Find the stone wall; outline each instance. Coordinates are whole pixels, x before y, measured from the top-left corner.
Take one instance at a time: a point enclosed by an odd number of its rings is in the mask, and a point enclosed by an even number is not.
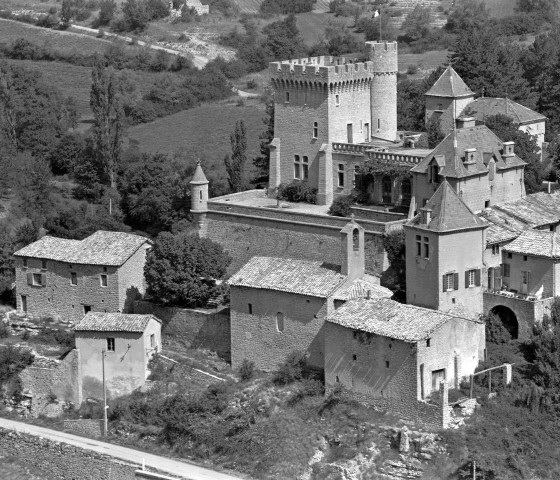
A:
[[[80,355],[79,350],[75,349],[68,352],[61,360],[52,360],[40,362],[37,358],[34,363],[19,374],[23,391],[30,394],[32,398],[31,405],[31,416],[38,416],[49,403],[53,395],[59,400],[73,403],[78,407],[82,401],[82,381]]]
[[[78,420],[64,420],[63,425],[65,430],[71,430],[92,438],[98,437],[102,435],[103,431],[103,420],[99,419],[80,419]]]
[[[171,307],[166,307],[145,301],[137,301],[134,305],[134,314],[152,314],[162,321],[162,335],[163,341],[171,344],[179,343],[190,348],[200,348],[215,351],[220,357],[229,362],[231,357],[230,321],[228,308],[217,312]]]

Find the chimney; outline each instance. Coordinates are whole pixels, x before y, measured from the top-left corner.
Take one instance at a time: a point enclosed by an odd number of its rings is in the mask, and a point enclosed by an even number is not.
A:
[[[365,272],[365,259],[364,236],[364,229],[354,221],[353,214],[352,219],[341,231],[341,242],[342,254],[341,273],[347,277],[347,281],[350,282],[362,277]]]
[[[425,207],[420,209],[421,215],[421,220],[422,224],[428,225],[431,221],[432,213],[432,209]]]
[[[514,146],[515,146],[515,142],[511,141],[507,142],[503,142],[503,152],[502,156],[505,157],[512,157],[515,155],[515,151]]]
[[[466,148],[464,152],[464,164],[471,164],[475,163],[475,154],[477,150],[476,148]]]
[[[457,119],[457,128],[461,129],[462,128],[467,128],[474,127],[476,122],[475,118],[470,116],[462,116],[458,118]]]

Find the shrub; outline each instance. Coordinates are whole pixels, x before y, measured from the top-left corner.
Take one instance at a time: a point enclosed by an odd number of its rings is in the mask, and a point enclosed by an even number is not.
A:
[[[75,336],[73,332],[64,330],[55,331],[54,336],[55,339],[61,346],[69,348],[75,348]]]
[[[289,354],[284,362],[280,364],[277,371],[275,372],[272,380],[275,385],[286,385],[302,379],[303,377],[306,364],[305,354],[298,351],[294,351]]]
[[[241,381],[246,381],[251,380],[254,376],[255,370],[255,366],[254,362],[247,359],[243,359],[238,371],[238,376]]]
[[[9,329],[8,324],[0,320],[0,338],[5,338],[9,336]]]
[[[248,81],[247,79],[246,85],[247,89],[256,89],[258,86],[258,81],[257,83],[256,79],[249,79]]]
[[[296,391],[288,398],[287,402],[288,406],[293,406],[302,400],[306,397],[324,395],[324,386],[322,382],[318,380],[314,379],[303,379],[297,387]]]
[[[409,65],[407,68],[407,74],[412,75],[416,74],[417,73],[419,69],[417,65]]]
[[[317,189],[311,187],[307,181],[301,181],[295,180],[288,184],[280,184],[278,187],[277,199],[282,200],[286,200],[292,202],[304,202],[314,204],[317,202]]]
[[[340,196],[335,199],[329,209],[327,213],[333,216],[347,217],[351,215],[352,197],[349,195],[343,195],[345,196]]]

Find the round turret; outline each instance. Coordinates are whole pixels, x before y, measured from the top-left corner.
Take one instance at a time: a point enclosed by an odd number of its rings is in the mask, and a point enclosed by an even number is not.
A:
[[[198,162],[194,175],[189,184],[191,188],[191,213],[203,213],[207,212],[208,192],[208,186],[209,182],[206,177],[201,166],[200,162]]]

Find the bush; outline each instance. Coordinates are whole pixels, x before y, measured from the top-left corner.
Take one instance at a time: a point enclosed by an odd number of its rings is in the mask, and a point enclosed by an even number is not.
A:
[[[419,69],[417,65],[409,65],[407,68],[407,74],[412,75],[416,74],[417,73]]]
[[[340,196],[335,199],[329,209],[327,213],[332,216],[349,217],[351,214],[351,207],[353,203],[353,198],[349,195],[343,195],[345,196]]]
[[[307,181],[301,181],[295,180],[288,184],[280,184],[278,187],[277,198],[280,200],[284,200],[292,202],[304,202],[312,204],[316,204],[317,200],[317,189],[311,187]]]
[[[9,336],[9,329],[8,324],[1,320],[0,321],[0,338],[5,338]]]
[[[257,83],[256,79],[249,79],[248,81],[247,79],[246,85],[247,89],[256,89],[258,86],[258,81]]]
[[[247,359],[243,359],[238,371],[238,376],[241,381],[246,381],[250,380],[254,377],[255,369],[255,363]]]
[[[294,382],[303,379],[306,363],[305,353],[294,351],[289,354],[284,362],[280,364],[277,371],[275,372],[272,380],[275,385],[286,385]]]

